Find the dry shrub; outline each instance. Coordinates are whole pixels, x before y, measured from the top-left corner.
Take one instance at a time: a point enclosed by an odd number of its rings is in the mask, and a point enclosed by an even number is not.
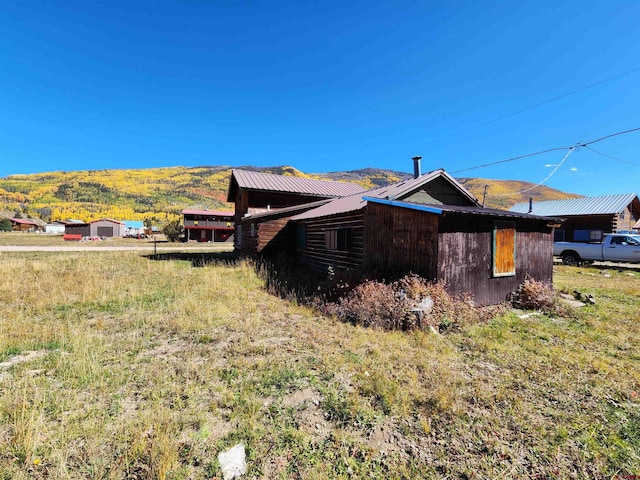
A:
[[[335,302],[325,302],[321,307],[326,312],[334,315],[343,321],[367,327],[373,327],[389,330],[399,329],[404,330],[433,327],[441,330],[479,321],[492,314],[493,310],[481,310],[474,308],[473,303],[466,297],[452,297],[447,293],[443,284],[428,281],[421,277],[411,274],[391,283],[369,280],[358,285]],[[420,315],[412,309],[428,296],[434,303],[430,311]]]
[[[524,282],[519,286],[516,292],[512,296],[511,303],[517,308],[532,310],[540,310],[545,312],[549,312],[553,310],[555,305],[555,296],[551,285],[547,283],[535,280],[527,277]]]

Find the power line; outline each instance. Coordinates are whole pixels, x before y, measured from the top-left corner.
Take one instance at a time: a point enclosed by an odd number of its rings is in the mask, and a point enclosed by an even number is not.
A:
[[[640,166],[640,164],[620,159],[604,153],[586,146],[585,147],[585,148],[591,151],[607,158],[611,159],[624,163],[637,166]]]
[[[575,145],[554,148],[510,158],[476,166],[451,172],[454,174],[486,167],[518,160],[551,152],[572,149],[576,147],[583,147],[606,140],[610,138],[638,131],[640,131],[640,127],[639,127],[628,130],[614,133],[586,142],[580,142]]]
[[[550,179],[564,163],[569,156],[579,147],[572,147],[563,158],[560,163],[556,165],[552,172],[540,182],[532,186],[518,192],[512,192],[504,194],[497,194],[493,195],[489,194],[489,196],[496,197],[509,196],[514,195],[518,195],[529,191],[542,185]]]
[[[499,117],[492,119],[444,136],[428,142],[423,146],[427,146],[451,138],[481,127],[492,124],[519,114],[545,105],[564,98],[614,80],[640,70],[640,66],[630,70],[588,85],[552,98]]]

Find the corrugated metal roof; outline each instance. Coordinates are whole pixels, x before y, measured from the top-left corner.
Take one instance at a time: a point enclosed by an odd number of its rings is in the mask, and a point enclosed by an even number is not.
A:
[[[88,222],[91,224],[99,222],[110,222],[118,224],[125,225],[124,222],[119,221],[109,218],[102,218],[100,219],[95,220]]]
[[[533,203],[532,213],[541,216],[554,216],[559,217],[563,216],[586,215],[611,214],[617,214],[621,212],[638,197],[634,192],[629,194],[625,194],[591,197],[576,198],[563,200],[553,200]],[[509,211],[515,212],[526,213],[529,211],[529,202],[515,204]]]
[[[318,180],[288,176],[234,169],[232,173],[228,197],[228,201],[235,201],[231,198],[235,180],[238,187],[246,189],[264,191],[272,191],[292,193],[330,198],[350,195],[364,191],[365,189],[359,185],[353,183]]]
[[[35,225],[37,224],[33,221],[28,219],[15,218],[11,218],[10,220],[15,223],[22,224]]]
[[[468,197],[470,201],[477,205],[477,200],[463,187],[443,170],[439,169],[423,175],[417,178],[413,178],[365,192],[341,198],[336,199],[320,207],[303,213],[292,218],[292,220],[299,220],[322,217],[342,213],[360,210],[366,206],[367,201],[363,199],[363,196],[382,199],[394,200],[407,195],[419,189],[425,184],[438,177],[443,177],[449,181],[461,191],[459,192]]]
[[[230,211],[219,211],[201,210],[197,210],[183,209],[182,214],[198,215],[219,216],[235,216],[234,212]]]

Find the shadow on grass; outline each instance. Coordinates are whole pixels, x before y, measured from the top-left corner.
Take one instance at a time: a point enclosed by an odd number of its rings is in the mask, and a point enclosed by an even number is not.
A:
[[[281,254],[273,256],[258,258],[255,264],[256,273],[264,280],[266,289],[270,293],[285,299],[294,300],[304,304],[316,306],[320,303],[335,301],[362,281],[362,273],[355,271],[336,271],[332,268],[315,268],[298,262],[295,257],[287,254]]]
[[[232,252],[164,252],[156,254],[146,255],[143,257],[154,261],[190,261],[193,267],[203,267],[209,265],[216,264],[233,265],[237,263],[240,257]]]

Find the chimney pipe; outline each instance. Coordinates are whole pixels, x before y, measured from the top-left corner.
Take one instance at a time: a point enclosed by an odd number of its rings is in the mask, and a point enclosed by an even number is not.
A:
[[[420,161],[422,157],[420,156],[414,156],[416,157],[412,157],[412,159],[414,163],[414,178],[418,178],[421,174],[421,170]]]
[[[529,199],[529,208],[528,212],[530,215],[533,211],[533,199],[531,196]]]

